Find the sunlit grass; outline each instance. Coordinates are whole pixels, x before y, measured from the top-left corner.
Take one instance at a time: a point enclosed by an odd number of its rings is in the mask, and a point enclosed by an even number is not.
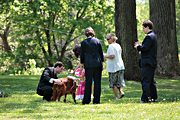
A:
[[[180,90],[179,88],[180,84],[180,80],[176,79],[167,79],[157,78],[157,83],[159,99],[158,98],[159,102],[155,103],[147,104],[140,104],[139,99],[141,95],[141,86],[139,82],[129,81],[126,82],[125,92],[125,96],[123,99],[117,100],[114,99],[112,90],[109,88],[107,76],[103,76],[102,85],[101,104],[97,105],[93,105],[91,102],[89,105],[82,105],[81,101],[77,101],[77,104],[74,104],[71,96],[69,94],[67,98],[67,103],[63,103],[61,98],[61,102],[49,102],[43,101],[41,97],[36,94],[36,87],[38,83],[39,76],[0,76],[0,89],[9,94],[9,96],[4,98],[0,98],[0,119],[26,120],[32,119],[37,120],[41,119],[54,120],[64,120],[68,119],[79,120],[118,120],[122,119],[131,120],[153,119],[158,120],[176,120],[180,119]]]

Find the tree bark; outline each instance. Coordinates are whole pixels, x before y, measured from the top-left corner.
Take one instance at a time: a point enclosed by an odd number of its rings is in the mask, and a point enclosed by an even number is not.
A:
[[[4,50],[4,51],[10,53],[8,52],[13,52],[11,50],[11,46],[10,48],[8,41],[8,37],[10,25],[7,25],[5,29],[4,28],[4,32],[2,35],[0,32],[0,37],[1,37]]]
[[[46,38],[47,40],[48,52],[50,59],[52,57],[51,44],[50,31],[48,26],[48,29],[45,29]]]
[[[177,39],[176,32],[176,19],[175,4],[175,0],[150,0],[150,18],[154,24],[154,31],[156,32],[157,36],[157,42],[158,46],[157,51],[157,63],[158,61],[157,68],[157,75],[169,76],[169,77],[178,75],[179,74],[180,74],[179,66],[178,53]]]
[[[136,5],[135,0],[115,0],[115,29],[117,37],[119,38],[117,42],[118,43],[121,45],[123,52],[123,60],[125,64],[125,79],[130,80],[140,80],[140,70],[138,64],[139,57],[138,53],[133,47],[134,40],[137,39],[137,30],[136,11]]]
[[[43,54],[45,59],[47,62],[48,66],[53,66],[53,63],[51,62],[50,58],[47,53],[44,47],[44,45],[43,47],[41,40],[42,42],[40,33],[37,29],[36,33],[39,45],[41,47],[42,51]]]

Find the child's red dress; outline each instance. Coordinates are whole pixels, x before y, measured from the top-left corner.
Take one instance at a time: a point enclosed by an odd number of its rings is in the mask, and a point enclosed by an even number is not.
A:
[[[78,83],[78,87],[76,93],[76,98],[74,99],[78,100],[82,100],[84,96],[85,84],[85,80],[80,80],[79,85]],[[75,75],[78,77],[83,78],[85,75],[85,71],[80,69],[79,67],[75,72]]]

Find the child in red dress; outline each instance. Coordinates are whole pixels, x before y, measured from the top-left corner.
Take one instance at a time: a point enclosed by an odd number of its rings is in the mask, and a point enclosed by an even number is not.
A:
[[[82,65],[78,65],[80,66],[75,70],[75,75],[80,78],[80,83],[79,81],[78,87],[76,93],[76,98],[74,99],[78,100],[82,100],[84,96],[85,82],[85,70]]]
[[[74,72],[75,76],[79,77],[80,79],[76,93],[76,100],[82,100],[84,96],[85,84],[85,69],[82,67],[84,66],[79,63]],[[80,55],[81,50],[80,52],[80,49],[81,47],[78,45],[76,45],[73,49],[74,54],[78,59]],[[92,84],[92,91],[94,91],[94,88]]]

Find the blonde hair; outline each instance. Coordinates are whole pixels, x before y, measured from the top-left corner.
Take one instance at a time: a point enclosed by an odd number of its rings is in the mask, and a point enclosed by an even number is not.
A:
[[[118,39],[114,33],[110,33],[108,34],[107,34],[106,38],[110,38],[114,41],[113,42],[117,40]]]

